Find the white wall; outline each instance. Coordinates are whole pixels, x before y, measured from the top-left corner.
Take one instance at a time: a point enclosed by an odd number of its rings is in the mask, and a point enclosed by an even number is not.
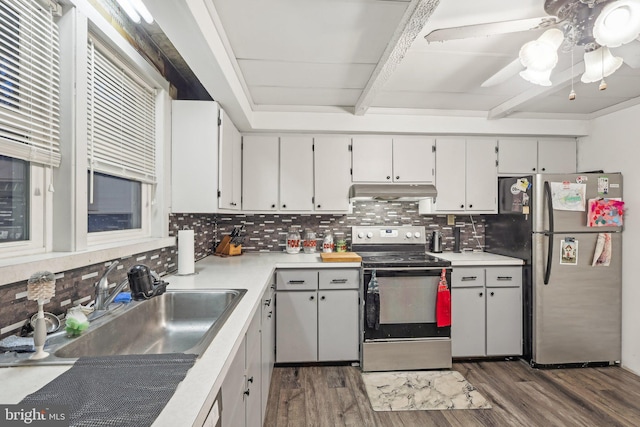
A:
[[[592,120],[590,136],[578,139],[578,170],[584,171],[602,169],[606,172],[622,172],[624,181],[624,190],[625,212],[624,216],[625,226],[623,237],[622,343],[622,366],[640,375],[640,335],[637,328],[640,323],[640,283],[635,266],[640,258],[640,187],[640,111],[639,105]]]

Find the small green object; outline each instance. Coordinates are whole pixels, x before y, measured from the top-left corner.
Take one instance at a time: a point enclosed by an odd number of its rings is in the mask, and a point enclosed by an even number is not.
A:
[[[65,329],[68,335],[73,337],[80,336],[84,330],[86,330],[89,326],[89,321],[81,322],[74,318],[71,317],[67,319]]]

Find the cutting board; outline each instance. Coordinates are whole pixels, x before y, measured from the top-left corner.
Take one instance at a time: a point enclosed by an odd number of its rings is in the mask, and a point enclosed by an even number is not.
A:
[[[323,262],[361,262],[362,258],[357,253],[351,252],[342,252],[324,253],[324,252],[320,254]]]

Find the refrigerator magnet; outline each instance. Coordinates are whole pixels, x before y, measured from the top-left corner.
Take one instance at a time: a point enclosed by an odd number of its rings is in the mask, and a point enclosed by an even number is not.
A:
[[[577,265],[578,255],[578,241],[573,238],[567,238],[561,240],[561,251],[560,264],[567,265]]]

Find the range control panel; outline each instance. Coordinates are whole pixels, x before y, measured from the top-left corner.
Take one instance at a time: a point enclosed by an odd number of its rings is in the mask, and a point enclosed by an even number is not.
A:
[[[425,230],[425,226],[394,226],[390,227],[386,226],[352,226],[352,244],[426,244]]]

